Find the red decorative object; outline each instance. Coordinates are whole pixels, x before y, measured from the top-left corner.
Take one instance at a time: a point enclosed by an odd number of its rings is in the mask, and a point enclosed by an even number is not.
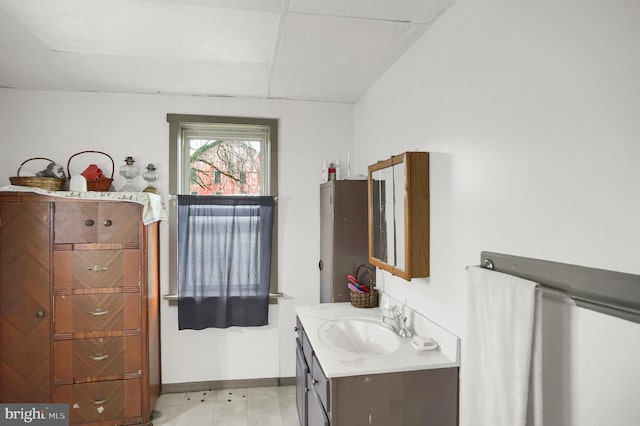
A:
[[[91,164],[80,174],[85,177],[87,181],[94,180],[98,180],[103,178],[104,176],[102,170],[96,165],[95,164]]]

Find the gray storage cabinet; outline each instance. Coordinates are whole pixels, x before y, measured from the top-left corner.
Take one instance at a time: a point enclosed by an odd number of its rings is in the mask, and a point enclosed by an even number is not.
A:
[[[319,269],[320,269],[320,303],[345,302],[350,301],[350,296],[347,286],[347,274],[355,275],[357,267],[362,264],[367,264],[371,270],[376,271],[368,262],[368,230],[367,199],[368,189],[366,180],[339,180],[324,183],[320,185],[320,224],[321,228]],[[367,277],[363,282],[368,285],[371,277]]]

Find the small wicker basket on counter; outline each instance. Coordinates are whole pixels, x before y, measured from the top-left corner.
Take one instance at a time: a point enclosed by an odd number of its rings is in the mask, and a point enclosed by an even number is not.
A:
[[[51,191],[58,191],[62,189],[67,179],[51,177],[29,176],[20,176],[20,172],[23,166],[28,162],[34,160],[45,160],[51,163],[55,163],[54,161],[43,157],[34,157],[26,160],[20,165],[17,171],[17,176],[9,178],[12,185],[34,187]]]
[[[370,292],[359,293],[349,289],[351,305],[357,308],[374,308],[379,306],[379,292],[374,286],[374,282],[373,273],[369,267],[365,265],[359,265],[356,271],[355,278],[359,284],[361,280],[360,271],[363,270],[369,273],[369,276],[371,285],[369,286]]]
[[[87,153],[92,153],[101,154],[107,156],[110,160],[112,165],[111,176],[110,178],[103,177],[102,179],[95,180],[91,180],[87,179],[87,191],[109,192],[110,188],[113,181],[113,176],[115,168],[115,164],[113,158],[108,154],[104,152],[91,150],[85,150],[72,155],[68,160],[67,169],[68,176],[72,176],[70,170],[70,164],[72,159],[76,156]]]

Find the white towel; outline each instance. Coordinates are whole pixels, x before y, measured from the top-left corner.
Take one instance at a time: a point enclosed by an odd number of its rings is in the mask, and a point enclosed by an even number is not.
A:
[[[467,327],[462,346],[460,389],[460,426],[542,426],[541,359],[541,296],[536,283],[509,275],[476,267],[469,267],[468,272],[469,283],[468,294]]]

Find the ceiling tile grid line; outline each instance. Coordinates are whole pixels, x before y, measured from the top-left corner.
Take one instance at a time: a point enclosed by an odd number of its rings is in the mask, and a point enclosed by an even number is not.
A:
[[[275,71],[275,65],[277,61],[286,25],[286,19],[287,11],[289,7],[289,0],[283,0],[282,8],[282,12],[280,17],[276,39],[270,66],[268,78],[268,87],[267,89],[269,97],[271,94],[271,90],[273,78]]]

